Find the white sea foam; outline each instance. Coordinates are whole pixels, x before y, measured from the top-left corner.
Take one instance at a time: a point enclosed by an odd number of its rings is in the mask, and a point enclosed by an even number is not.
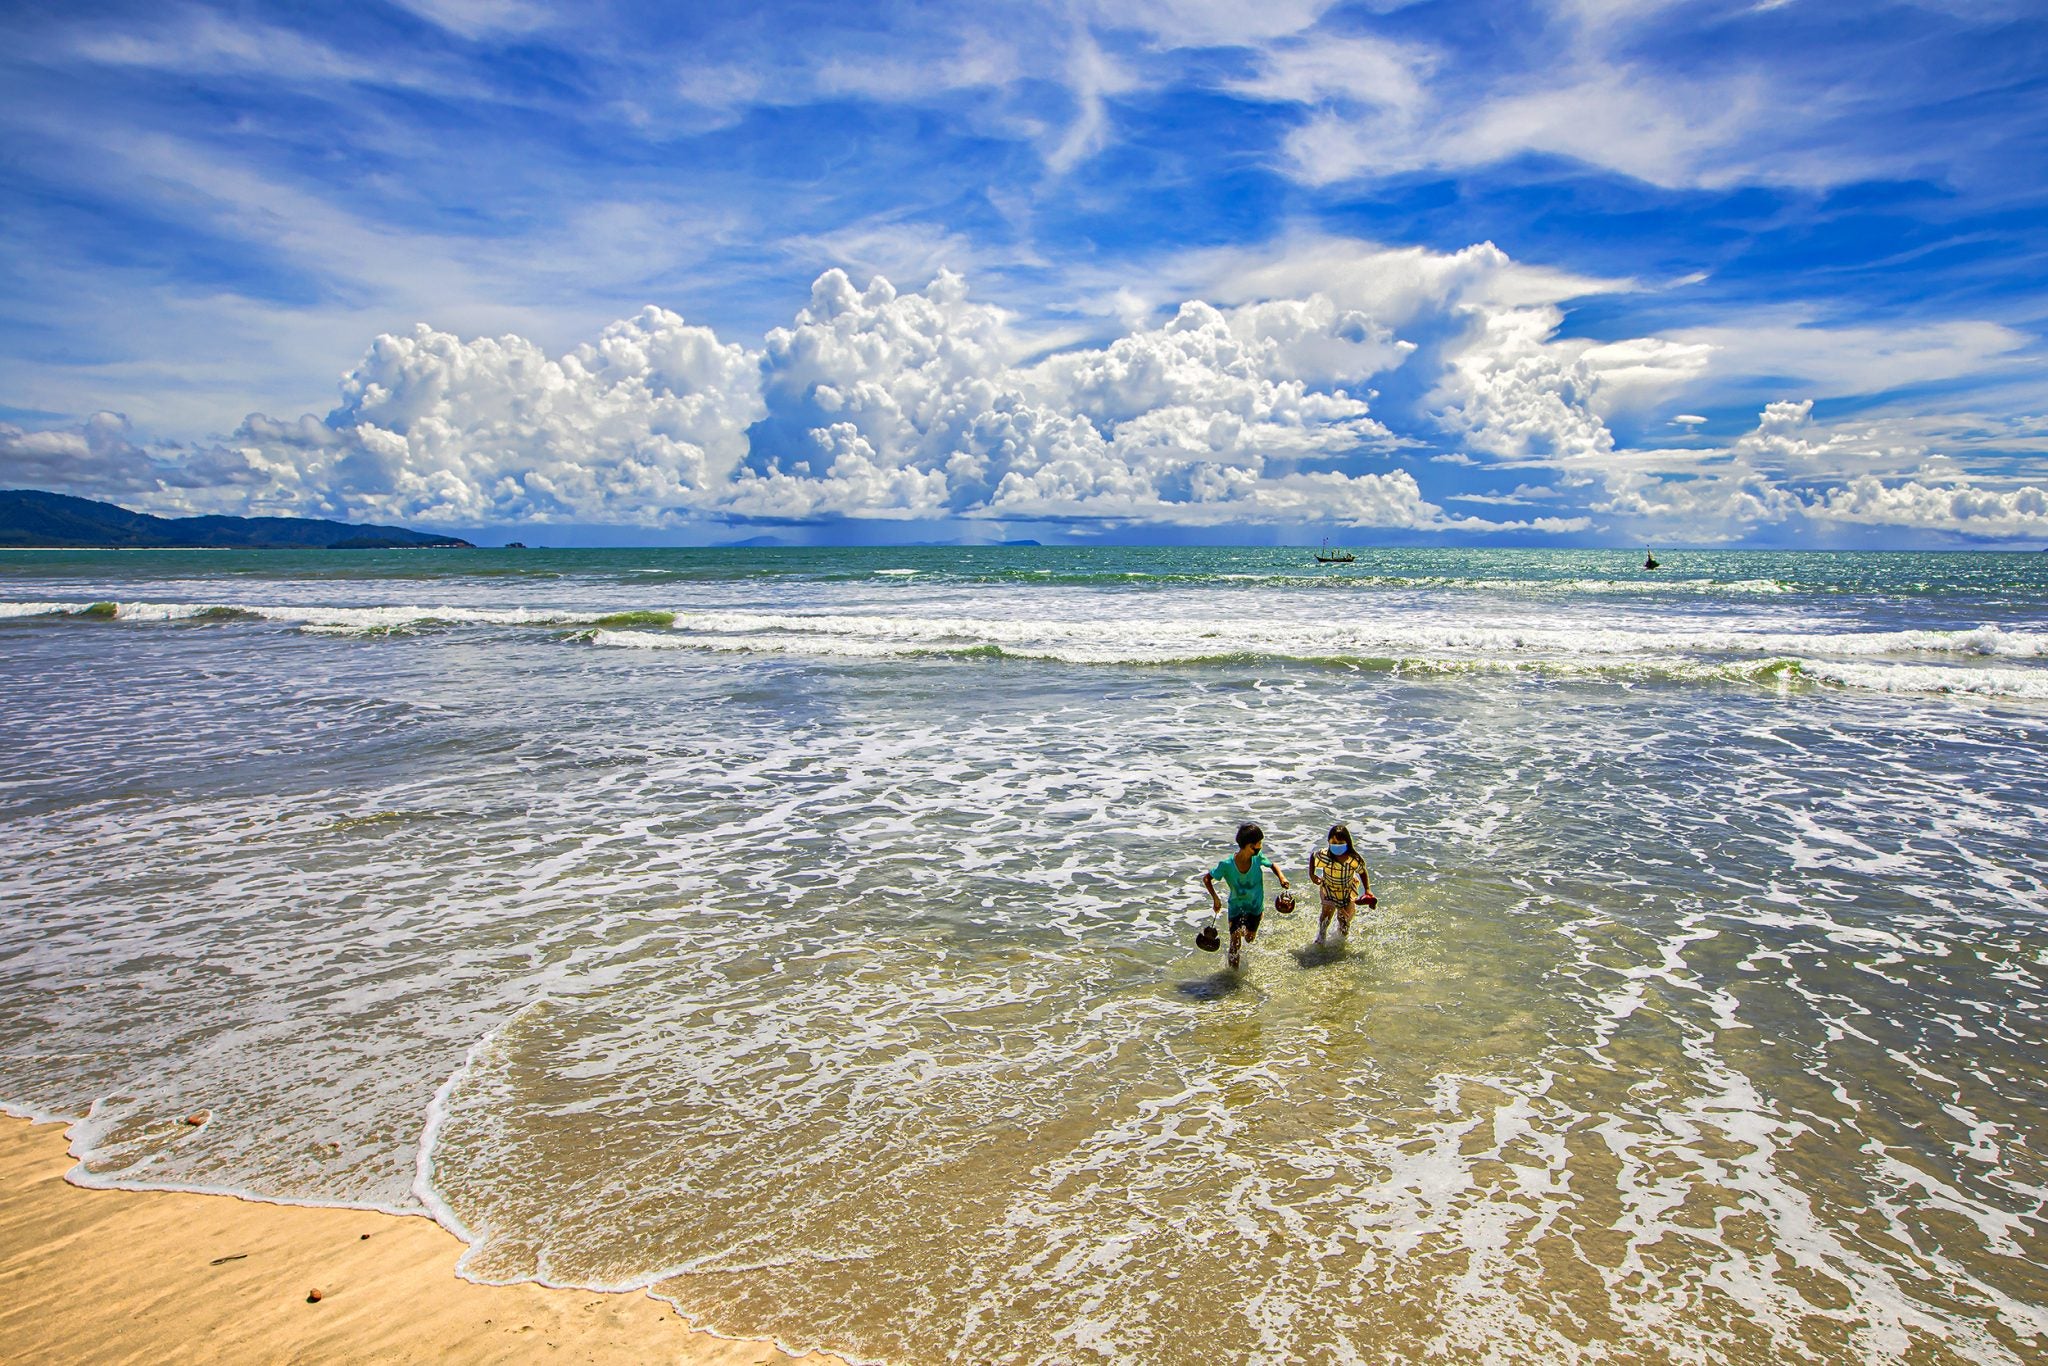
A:
[[[527,608],[488,608],[472,606],[377,605],[361,606],[252,601],[176,602],[152,601],[121,601],[112,603],[114,619],[127,622],[182,622],[214,616],[231,616],[339,632],[373,632],[430,625],[548,626],[589,624],[605,613]],[[0,618],[78,617],[97,605],[89,601],[0,603]]]
[[[1398,587],[1554,597],[1569,595],[1638,596],[1779,597],[1796,591],[1787,584],[1773,579],[1718,580],[1709,578],[1656,577],[1543,579],[1470,577],[1451,575],[1353,575],[1342,578],[1315,580],[1328,585],[1374,588]]]
[[[498,1037],[500,1029],[494,1028],[477,1039],[465,1054],[462,1061],[443,1081],[426,1108],[417,1145],[414,1176],[409,1191],[437,1223],[464,1242],[474,1244],[478,1234],[449,1206],[435,1186],[434,1175],[440,1134],[447,1121],[449,1098],[477,1066],[480,1057]]]
[[[878,642],[915,647],[996,645],[1012,652],[1079,662],[1137,662],[1261,655],[1283,658],[1399,657],[1413,652],[1486,656],[1646,658],[1719,654],[1880,656],[1931,653],[2037,658],[2048,656],[2048,633],[2008,630],[1992,624],[1955,631],[1852,631],[1817,633],[1735,630],[1713,625],[1687,630],[1475,626],[1432,620],[1360,623],[1235,623],[1194,626],[1150,614],[1140,617],[1087,616],[1063,620],[917,615],[729,611],[681,613],[673,627],[715,638],[780,635]],[[1317,630],[1314,642],[1302,640],[1304,626]]]
[[[1951,706],[1893,671],[2033,678],[2035,618],[1819,609],[1809,599],[1470,607],[1436,594],[1354,621],[1264,584],[1179,590],[868,583],[470,592],[327,583],[19,592],[23,601],[226,604],[366,637],[310,642],[293,629],[9,624],[0,795],[12,855],[0,868],[0,1083],[17,1109],[93,1116],[76,1134],[93,1179],[430,1211],[471,1240],[465,1275],[654,1289],[720,1330],[896,1360],[1605,1359],[1651,1342],[1674,1363],[1802,1358],[2033,1360],[2042,1343],[2038,1042],[2048,1028],[2041,719],[2028,708]],[[1337,952],[1312,949],[1313,916],[1271,917],[1237,977],[1187,944],[1207,905],[1197,879],[1250,815],[1289,874],[1333,818],[1348,817],[1382,900]],[[1532,686],[1525,669],[1557,678],[1755,680],[1737,688]],[[1290,665],[1103,670],[1189,650]],[[918,657],[1001,650],[1079,662],[984,668]],[[674,629],[597,627],[607,615],[677,610]]]
[[[1851,688],[1890,693],[1936,693],[2036,700],[2048,699],[2048,670],[1981,667],[1965,669],[1913,664],[1870,664],[1811,659],[1800,661],[1800,672],[1805,676]]]
[[[1464,626],[1427,620],[1315,629],[1309,639],[1298,625],[1206,629],[1148,618],[1043,619],[728,611],[680,613],[669,631],[603,630],[591,637],[600,646],[632,649],[758,652],[851,659],[980,654],[1078,664],[1178,664],[1251,659],[1294,660],[1429,672],[1530,669],[1707,680],[1782,683],[1802,679],[1877,691],[1955,693],[2034,699],[2048,695],[2048,670],[2023,667],[1938,667],[1907,662],[1915,655],[2035,660],[2048,655],[2048,634],[1986,625],[1957,631],[1825,632],[1734,631],[1719,627],[1684,630]],[[1892,659],[1900,663],[1851,663]]]
[[[1590,625],[1574,620],[1510,625],[1461,618],[1442,608],[1385,616],[1294,614],[1283,603],[1269,616],[1189,624],[1186,613],[1162,612],[1152,605],[1121,613],[1086,598],[1031,598],[1002,610],[972,616],[923,610],[879,612],[696,610],[672,604],[631,610],[675,611],[674,630],[711,637],[792,635],[876,641],[912,647],[995,645],[1008,652],[1083,662],[1137,662],[1256,655],[1280,658],[1379,658],[1418,654],[1454,654],[1478,657],[1633,658],[1717,655],[1860,658],[1936,654],[2022,659],[2048,658],[2048,633],[1990,623],[1945,630],[1784,630],[1717,617],[1680,621],[1650,617],[1623,625]],[[358,605],[252,601],[191,602],[123,601],[113,604],[118,620],[169,621],[232,613],[309,628],[371,632],[430,625],[526,627],[591,625],[622,610],[405,604]],[[92,602],[0,602],[0,618],[78,615]],[[649,644],[642,632],[622,643]]]

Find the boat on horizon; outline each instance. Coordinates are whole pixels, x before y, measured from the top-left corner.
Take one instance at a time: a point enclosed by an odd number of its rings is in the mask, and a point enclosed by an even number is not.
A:
[[[1356,557],[1347,550],[1340,549],[1337,553],[1331,555],[1328,538],[1324,538],[1321,549],[1315,556],[1318,563],[1351,563],[1355,562]]]

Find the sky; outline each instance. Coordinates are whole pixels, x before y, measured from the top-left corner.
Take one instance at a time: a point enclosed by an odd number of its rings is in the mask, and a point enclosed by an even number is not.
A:
[[[156,512],[321,515],[563,545],[985,541],[2038,548],[2048,536],[2048,5],[1997,0],[1491,0],[1487,3],[1087,0],[994,5],[363,0],[347,5],[90,4],[0,8],[0,486],[55,489]]]

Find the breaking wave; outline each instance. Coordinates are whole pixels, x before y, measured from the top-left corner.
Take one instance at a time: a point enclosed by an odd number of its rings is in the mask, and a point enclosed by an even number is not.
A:
[[[455,629],[546,630],[599,648],[772,654],[847,661],[932,658],[1032,661],[1088,666],[1195,666],[1269,663],[1426,676],[1509,672],[1647,681],[1826,686],[1890,693],[1925,693],[2048,700],[2048,633],[1985,624],[1954,630],[1747,629],[1724,618],[1645,625],[1472,623],[1438,612],[1346,619],[1190,622],[1179,614],[1110,615],[1095,606],[1063,616],[1029,615],[1017,608],[972,615],[889,612],[694,611],[651,607],[607,611],[438,605],[27,601],[0,603],[0,621],[271,624],[313,634],[373,637]]]

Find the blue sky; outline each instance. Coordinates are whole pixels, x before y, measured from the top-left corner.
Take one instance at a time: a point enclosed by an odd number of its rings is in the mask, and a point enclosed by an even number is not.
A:
[[[2048,193],[2048,22],[2037,4],[1970,3],[1223,3],[1207,0],[956,6],[538,4],[538,0],[410,0],[345,6],[76,5],[0,17],[0,484],[57,488],[162,511],[291,512],[594,540],[1158,539],[1547,544],[2032,545],[2048,543]]]

